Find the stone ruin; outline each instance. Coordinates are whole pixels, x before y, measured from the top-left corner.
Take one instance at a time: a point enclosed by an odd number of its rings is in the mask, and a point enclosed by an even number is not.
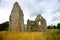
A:
[[[28,19],[27,24],[27,31],[45,31],[47,28],[46,21],[41,15],[37,15],[36,19],[34,20],[36,21],[32,21]]]
[[[16,2],[13,7],[9,20],[9,30],[12,31],[18,32],[19,31],[24,31],[24,17],[23,12],[20,7],[18,3]]]
[[[41,15],[37,15],[36,19],[35,20],[35,21],[28,20],[27,22],[27,26],[23,26],[25,25],[24,22],[24,15],[22,10],[17,2],[15,2],[15,3],[12,10],[9,20],[9,31],[16,32],[20,32],[27,31],[32,32],[36,31],[34,32],[41,31],[46,31],[47,27],[46,21]],[[25,29],[25,27],[26,27],[26,28]]]

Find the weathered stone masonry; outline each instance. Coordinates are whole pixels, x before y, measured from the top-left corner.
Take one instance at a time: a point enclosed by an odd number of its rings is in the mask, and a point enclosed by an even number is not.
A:
[[[9,21],[10,19],[9,24],[9,30],[12,31],[24,31],[24,17],[23,12],[20,7],[18,3],[16,2],[13,7],[10,17]]]

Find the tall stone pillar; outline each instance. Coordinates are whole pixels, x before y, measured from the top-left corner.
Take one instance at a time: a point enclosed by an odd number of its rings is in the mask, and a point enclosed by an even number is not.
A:
[[[20,7],[18,3],[16,1],[14,5],[13,6],[13,7],[9,20],[9,31],[17,32],[24,31],[24,17],[23,12]]]

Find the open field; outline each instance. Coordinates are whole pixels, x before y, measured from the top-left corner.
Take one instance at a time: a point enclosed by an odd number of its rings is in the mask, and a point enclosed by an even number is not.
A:
[[[48,32],[5,32],[7,31],[0,32],[0,40],[60,40],[60,30],[56,29],[52,29],[50,30],[46,31]]]

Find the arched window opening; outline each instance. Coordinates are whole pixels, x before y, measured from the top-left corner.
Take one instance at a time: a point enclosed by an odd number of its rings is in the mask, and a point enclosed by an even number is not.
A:
[[[41,25],[41,22],[37,23],[40,25]]]

